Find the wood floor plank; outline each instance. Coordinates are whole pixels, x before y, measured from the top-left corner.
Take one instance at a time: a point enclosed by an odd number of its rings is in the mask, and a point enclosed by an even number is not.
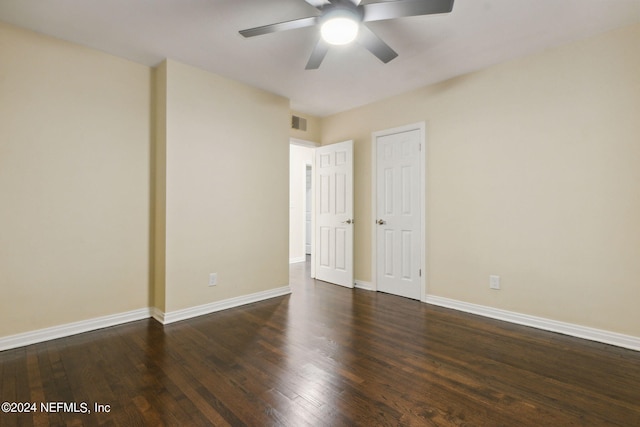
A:
[[[29,414],[0,414],[0,426],[147,426],[504,426],[640,426],[640,353],[629,350],[498,321],[380,293],[348,289],[309,279],[306,264],[293,264],[291,271],[292,294],[164,326],[150,319],[8,351],[0,352],[0,401],[83,402],[108,404],[111,411],[91,414],[60,412]]]

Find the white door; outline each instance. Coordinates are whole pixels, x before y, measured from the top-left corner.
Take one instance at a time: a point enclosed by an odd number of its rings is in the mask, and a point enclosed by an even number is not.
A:
[[[315,219],[313,244],[314,246],[315,278],[321,280],[348,287],[354,287],[353,268],[353,140],[320,147],[315,150],[314,181],[315,194]]]
[[[413,299],[421,299],[422,291],[422,235],[421,212],[422,205],[421,190],[421,147],[422,133],[420,128],[406,131],[375,136],[376,142],[376,273],[377,290]]]

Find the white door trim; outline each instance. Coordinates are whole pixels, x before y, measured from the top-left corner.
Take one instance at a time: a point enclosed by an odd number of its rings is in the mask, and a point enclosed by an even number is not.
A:
[[[316,142],[312,141],[295,138],[290,138],[290,144],[312,148],[316,148],[320,146],[320,144]]]
[[[421,256],[421,264],[420,268],[422,272],[420,279],[421,293],[420,301],[425,302],[427,294],[427,251],[426,244],[427,228],[426,215],[427,209],[426,198],[426,190],[427,186],[426,177],[427,154],[426,125],[425,121],[412,124],[373,132],[371,146],[372,158],[371,209],[372,213],[371,236],[371,288],[376,291],[378,290],[377,281],[377,230],[373,223],[378,219],[377,204],[377,138],[383,136],[415,130],[420,130],[420,136],[421,151],[420,162],[420,204],[421,208],[420,219],[422,225],[421,230],[421,242],[420,246]]]

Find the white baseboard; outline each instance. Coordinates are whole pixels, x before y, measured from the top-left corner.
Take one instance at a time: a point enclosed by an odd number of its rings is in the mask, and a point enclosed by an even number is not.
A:
[[[489,307],[436,296],[427,296],[424,302],[435,305],[479,315],[522,325],[559,333],[589,340],[613,345],[638,351],[640,351],[640,338],[578,325],[547,319]]]
[[[373,286],[371,282],[362,281],[358,280],[355,280],[355,288],[361,289],[369,291],[373,291],[374,290]]]
[[[288,286],[278,288],[269,290],[215,302],[188,308],[165,313],[159,310],[155,309],[152,313],[153,318],[163,324],[167,324],[227,309],[265,300],[276,297],[287,295],[291,293],[291,288]]]
[[[289,294],[291,290],[289,286],[279,288],[238,297],[177,311],[165,313],[155,307],[142,309],[66,324],[0,338],[0,351],[6,350],[91,331],[152,317],[163,325],[218,311]]]
[[[85,320],[19,334],[0,338],[0,351],[6,350],[73,335],[113,326],[144,319],[149,318],[151,314],[151,310],[147,308]]]
[[[156,307],[152,307],[150,310],[150,317],[162,324],[164,324],[165,323],[164,318],[164,312]]]
[[[0,338],[0,351],[6,350],[118,325],[151,317],[163,324],[167,324],[239,306],[290,294],[292,289],[288,286],[283,287],[171,312],[165,313],[156,308],[145,308],[57,326]],[[640,351],[640,338],[636,337],[563,322],[508,311],[436,296],[427,296],[424,302],[435,305],[514,323],[613,345],[634,350]],[[355,281],[355,288],[367,290],[373,290],[371,282]]]
[[[306,256],[301,256],[303,257],[299,257],[291,258],[289,259],[289,263],[291,264],[295,263],[306,262]]]

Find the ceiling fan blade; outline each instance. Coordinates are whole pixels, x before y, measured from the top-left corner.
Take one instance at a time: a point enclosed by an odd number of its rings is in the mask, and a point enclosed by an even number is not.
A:
[[[398,0],[391,2],[385,2],[371,3],[363,5],[364,16],[362,21],[366,22],[391,19],[395,18],[433,14],[448,13],[452,11],[454,0]]]
[[[309,59],[305,68],[307,70],[318,69],[321,63],[326,55],[328,51],[330,46],[327,42],[320,38],[313,51]]]
[[[312,26],[318,24],[318,17],[313,17],[303,18],[279,23],[243,30],[239,31],[240,34],[245,37],[251,37],[276,32],[283,31]]]
[[[365,25],[361,25],[357,41],[364,46],[384,63],[387,63],[399,55],[383,41],[371,30]]]

